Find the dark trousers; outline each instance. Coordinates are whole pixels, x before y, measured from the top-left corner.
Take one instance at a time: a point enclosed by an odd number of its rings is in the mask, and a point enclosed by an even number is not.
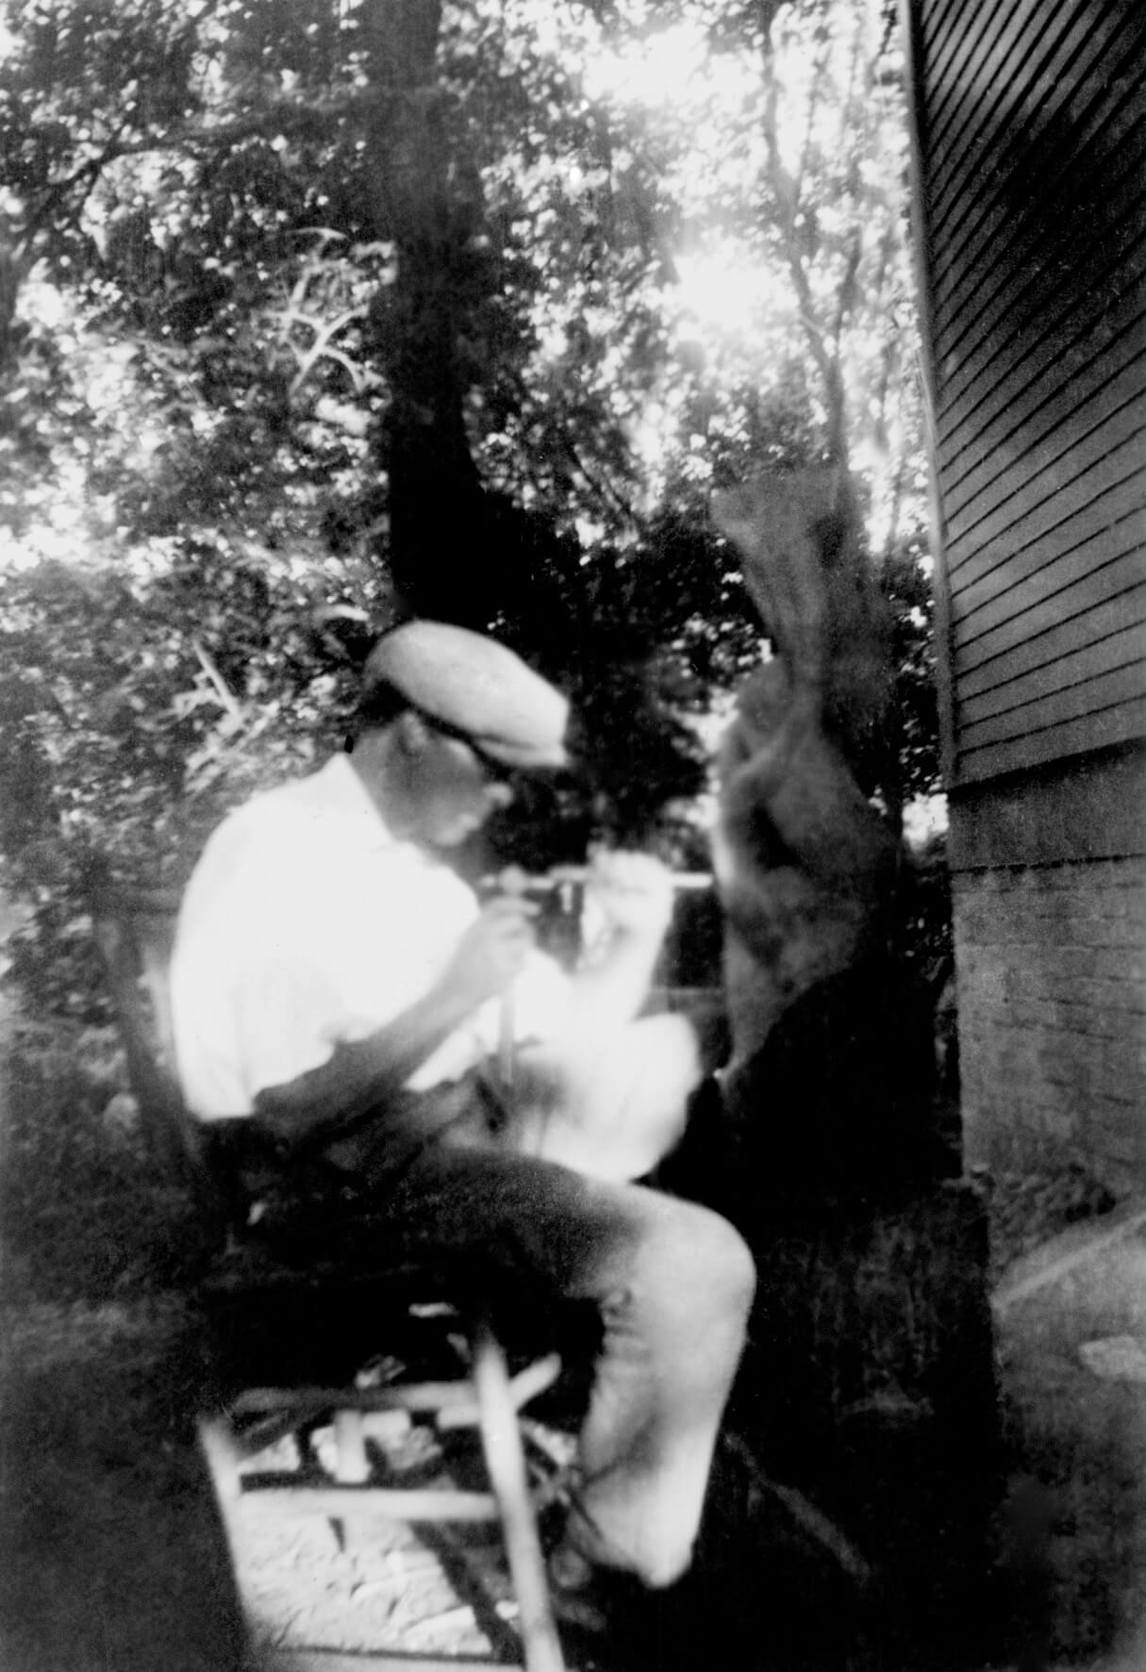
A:
[[[602,1321],[601,1341],[579,1443],[580,1488],[566,1537],[592,1561],[634,1573],[651,1586],[668,1585],[687,1568],[699,1524],[716,1435],[743,1347],[754,1286],[753,1262],[739,1233],[713,1211],[635,1183],[611,1182],[520,1150],[521,1125],[500,1118],[497,1104],[470,1087],[445,1087],[387,1112],[357,1140],[357,1156],[335,1146],[352,1196],[342,1216],[328,1221],[335,1244],[367,1260],[371,1235],[400,1246],[406,1236],[422,1255],[465,1258],[518,1272],[531,1287],[558,1300],[592,1301]]]

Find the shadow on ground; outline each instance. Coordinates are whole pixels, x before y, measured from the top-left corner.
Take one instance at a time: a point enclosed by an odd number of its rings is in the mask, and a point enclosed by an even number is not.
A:
[[[203,1377],[197,1323],[183,1301],[161,1296],[126,1304],[31,1306],[11,1316],[4,1367],[0,1666],[10,1672],[234,1672],[243,1661],[231,1575],[208,1484],[190,1428]],[[709,1666],[767,1672],[872,1672],[893,1666],[853,1583],[780,1502],[763,1494],[735,1449],[719,1459],[699,1559],[690,1578],[671,1592],[631,1610],[604,1658],[571,1645],[570,1665],[604,1672],[679,1672]],[[295,1548],[269,1556],[265,1595],[282,1601],[284,1621],[314,1586],[364,1592],[376,1579],[355,1553]],[[340,1627],[362,1608],[348,1601]],[[411,1634],[407,1653],[423,1646]]]
[[[0,1665],[9,1672],[233,1672],[243,1661],[231,1575],[208,1484],[189,1426],[203,1379],[197,1321],[179,1298],[160,1296],[128,1303],[34,1305],[10,1314],[4,1365]],[[777,1501],[764,1498],[734,1451],[718,1463],[699,1561],[686,1583],[630,1612],[604,1659],[573,1649],[569,1664],[615,1672],[673,1672],[708,1666],[775,1672],[882,1668],[886,1663],[866,1624],[852,1584]],[[265,1576],[296,1609],[312,1579],[327,1585],[343,1567],[362,1585],[362,1558],[320,1551],[303,1572],[293,1545],[280,1573]]]
[[[1012,1589],[1011,1650],[1024,1672],[1055,1664],[1141,1672],[1146,1666],[1146,1207],[1133,1202],[1051,1239],[1012,1267],[995,1291],[996,1330],[1013,1471],[1003,1515],[1001,1546]]]
[[[203,1374],[199,1327],[185,1300],[162,1293],[123,1301],[10,1305],[4,1321],[0,1470],[0,1668],[15,1672],[235,1672],[241,1661],[231,1572],[190,1424]],[[1146,1664],[1141,1605],[1146,1558],[1146,1232],[1125,1209],[1111,1221],[1084,1226],[1048,1245],[1009,1274],[996,1300],[999,1357],[1012,1473],[1000,1520],[995,1589],[982,1603],[1004,1622],[990,1666],[1036,1672],[1055,1666],[1139,1672]],[[638,1613],[601,1672],[677,1672],[710,1666],[752,1672],[918,1672],[926,1658],[901,1656],[879,1616],[879,1598],[858,1591],[834,1559],[746,1474],[734,1455],[718,1468],[700,1561],[686,1584]]]
[[[226,1672],[237,1664],[239,1639],[229,1566],[189,1428],[188,1403],[180,1395],[194,1379],[195,1342],[182,1306],[151,1301],[133,1306],[37,1306],[5,1319],[0,1460],[0,1663],[7,1672]]]

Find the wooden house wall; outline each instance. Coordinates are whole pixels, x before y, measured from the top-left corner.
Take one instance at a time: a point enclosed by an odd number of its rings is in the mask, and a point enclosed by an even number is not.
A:
[[[1146,4],[1141,0],[904,0],[914,108],[917,228],[936,497],[937,610],[945,771],[949,796],[964,1139],[968,1159],[1022,1173],[1080,1160],[1117,1189],[1146,1183],[1146,349]]]
[[[936,456],[944,526],[950,784],[956,787],[1144,736],[1146,724],[1146,6],[1139,0],[913,0],[911,13]]]

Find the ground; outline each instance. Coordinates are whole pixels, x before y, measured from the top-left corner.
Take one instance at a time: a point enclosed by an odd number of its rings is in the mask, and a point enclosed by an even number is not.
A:
[[[226,1672],[237,1664],[238,1638],[229,1564],[181,1392],[197,1378],[195,1319],[177,1294],[156,1293],[94,1303],[8,1300],[5,1319],[0,1596],[0,1664],[8,1672]],[[1012,1619],[996,1665],[1136,1667],[1134,1593],[1146,1569],[1146,1429],[1143,1414],[1146,1313],[1146,1223],[1124,1206],[1111,1218],[1094,1219],[1029,1253],[995,1291],[999,1357],[1013,1465],[1000,1533]],[[346,1551],[329,1531],[282,1528],[264,1546],[257,1581],[269,1632],[349,1650],[387,1642],[413,1656],[482,1649],[470,1602],[443,1573],[433,1552],[407,1534]],[[759,1634],[739,1662],[746,1668],[797,1665],[767,1642],[768,1605],[749,1607],[741,1594],[742,1621]],[[761,1544],[749,1564],[761,1587],[768,1585],[768,1552]],[[668,1652],[664,1636],[637,1665],[658,1670]]]
[[[1055,1658],[1080,1666],[1100,1665],[1126,1672],[1146,1667],[1146,1211],[1142,1202],[1128,1202],[1106,1215],[1083,1222],[1031,1251],[1011,1268],[996,1289],[995,1310],[1002,1376],[1016,1457],[1004,1517],[1020,1577],[1012,1638],[1039,1656],[1028,1663],[1033,1669]]]
[[[63,1043],[21,1039],[1,1133],[4,1252],[0,1289],[0,1669],[21,1672],[237,1672],[242,1652],[231,1566],[193,1427],[203,1376],[203,1323],[189,1299],[180,1260],[184,1223],[153,1187],[114,1079],[104,1034],[83,1031]],[[1146,1368],[1146,1218],[1067,1181],[1006,1180],[995,1201],[994,1311],[1008,1479],[999,1514],[996,1569],[983,1596],[984,1616],[999,1620],[990,1665],[1036,1672],[1049,1666],[1135,1672],[1146,1663],[1137,1599],[1146,1575]],[[711,1665],[769,1672],[921,1672],[867,1630],[842,1558],[775,1492],[747,1477],[734,1445],[719,1457],[700,1563],[690,1584],[643,1617],[620,1672],[679,1672]],[[459,1564],[405,1530],[345,1548],[329,1528],[281,1527],[256,1551],[254,1581],[264,1624],[263,1644],[313,1642],[348,1653],[389,1644],[411,1659],[493,1646],[511,1654],[512,1609],[494,1554],[467,1541],[461,1553],[485,1580],[492,1610],[469,1587]],[[944,1643],[936,1642],[929,1668],[944,1664]]]

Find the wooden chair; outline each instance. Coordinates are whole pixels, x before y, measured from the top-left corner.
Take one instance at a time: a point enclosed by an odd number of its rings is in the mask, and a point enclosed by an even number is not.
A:
[[[189,1116],[174,1073],[167,979],[178,900],[163,892],[124,889],[104,873],[92,885],[93,936],[104,967],[146,1141],[165,1178],[190,1192],[206,1239],[216,1246],[201,1282],[206,1312],[231,1318],[231,1337],[244,1339],[243,1371],[224,1375],[225,1395],[197,1417],[197,1431],[224,1526],[248,1632],[257,1637],[257,1617],[247,1585],[252,1541],[266,1521],[311,1516],[340,1525],[345,1538],[360,1540],[380,1521],[424,1523],[499,1521],[515,1600],[525,1672],[561,1672],[564,1664],[551,1606],[518,1411],[555,1382],[561,1361],[552,1354],[511,1377],[504,1345],[477,1296],[443,1296],[441,1279],[408,1264],[368,1275],[282,1266],[245,1233],[245,1220],[259,1185],[258,1155],[221,1153],[240,1133],[211,1130]],[[422,1380],[318,1379],[259,1380],[258,1351],[245,1338],[273,1338],[279,1320],[296,1320],[317,1315],[348,1319],[378,1353],[391,1352],[380,1321],[389,1316],[404,1330],[418,1317],[468,1336],[468,1363],[453,1377]],[[444,1437],[466,1424],[478,1428],[487,1482],[484,1488],[405,1487],[382,1481],[371,1434],[387,1412],[429,1419]],[[263,1652],[257,1664],[280,1671],[334,1666],[339,1657],[280,1648]],[[333,1463],[316,1470],[311,1439],[319,1424],[333,1437]],[[409,1665],[409,1657],[381,1653],[354,1657],[363,1668]]]

